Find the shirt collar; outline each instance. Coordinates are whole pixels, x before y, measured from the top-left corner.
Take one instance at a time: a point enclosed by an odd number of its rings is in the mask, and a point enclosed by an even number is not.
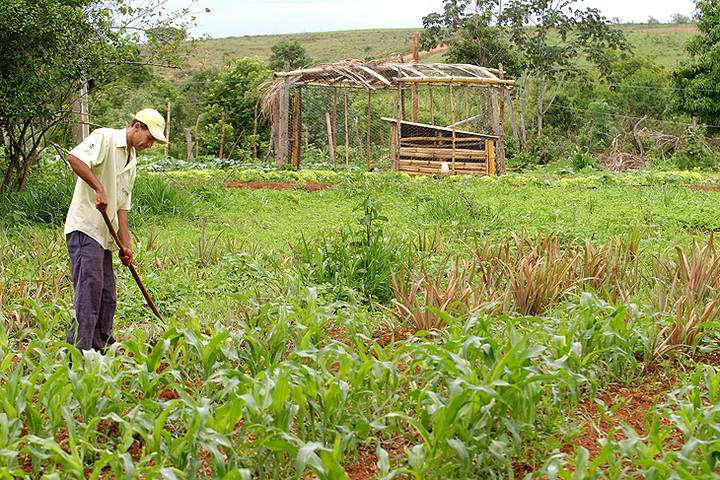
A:
[[[116,139],[115,144],[117,148],[122,148],[127,150],[127,130],[125,129],[120,129],[116,131]],[[136,162],[136,151],[133,146],[130,152],[130,160],[127,164],[123,169],[123,171],[134,166]],[[125,155],[127,155],[127,151],[126,151]]]

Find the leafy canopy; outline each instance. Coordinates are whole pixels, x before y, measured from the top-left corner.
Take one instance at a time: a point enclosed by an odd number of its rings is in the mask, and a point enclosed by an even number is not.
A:
[[[676,89],[675,100],[673,104],[676,110],[691,115],[696,115],[701,122],[718,126],[718,118],[720,111],[720,0],[698,0],[696,4],[698,20],[697,27],[701,32],[686,46],[691,58],[680,66],[673,74],[673,82]]]

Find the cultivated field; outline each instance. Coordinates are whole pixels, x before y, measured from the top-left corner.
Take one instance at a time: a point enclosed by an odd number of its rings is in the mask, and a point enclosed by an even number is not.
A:
[[[716,323],[720,260],[713,234],[718,228],[718,174],[654,170],[623,174],[597,172],[577,174],[557,165],[533,174],[512,174],[502,177],[412,178],[399,174],[337,173],[329,171],[183,170],[139,174],[130,221],[138,270],[166,321],[154,319],[128,272],[118,263],[117,345],[106,355],[81,355],[61,342],[71,317],[72,290],[61,224],[72,187],[70,175],[60,164],[4,205],[0,225],[0,384],[0,473],[3,478],[56,476],[64,478],[523,478],[526,474],[544,478],[713,478],[717,475],[718,365]]]

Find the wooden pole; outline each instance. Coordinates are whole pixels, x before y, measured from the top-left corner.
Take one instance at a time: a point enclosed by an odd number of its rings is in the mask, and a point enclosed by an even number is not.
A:
[[[333,90],[333,116],[332,120],[333,144],[335,150],[337,146],[336,140],[337,142],[337,89],[336,86]]]
[[[167,141],[167,143],[165,143],[164,150],[164,156],[168,156],[168,152],[170,137],[170,132],[171,110],[171,103],[168,99],[167,105],[166,128],[165,136]]]
[[[493,106],[493,102],[492,95],[489,88],[487,91],[487,96],[488,114],[491,131],[494,136],[496,134],[495,123],[495,115]]]
[[[285,164],[289,163],[289,133],[290,127],[289,120],[290,114],[289,110],[290,106],[289,91],[289,86],[285,80],[280,90],[279,107],[278,140],[278,164]]]
[[[87,92],[87,82],[83,82],[83,85],[77,94],[77,96],[73,96],[71,106],[72,117],[73,121],[71,127],[72,137],[74,146],[80,143],[89,135],[89,121]],[[5,128],[3,130],[4,137],[6,135]]]
[[[347,86],[344,89],[344,109],[345,131],[345,152],[346,168],[349,169],[349,134],[348,111]]]
[[[451,115],[452,129],[452,165],[451,170],[454,176],[455,172],[456,150],[456,134],[455,119],[454,96],[453,89],[452,85],[449,86],[450,104]]]
[[[292,160],[292,164],[295,169],[299,169],[301,160],[302,127],[302,89],[298,86],[295,90],[293,101],[293,139]]]
[[[393,149],[393,159],[394,163],[393,167],[394,171],[399,171],[400,167],[400,148],[402,135],[401,120],[402,88],[399,84],[396,100],[396,129],[391,133],[395,133],[391,139],[391,143],[394,142]]]
[[[464,86],[465,107],[465,118],[469,120],[467,121],[466,125],[466,129],[469,130],[471,129],[469,109],[468,89],[467,85],[465,88]]]
[[[415,84],[413,84],[411,90],[411,97],[412,105],[411,118],[413,122],[418,122],[418,86]],[[413,36],[413,60],[416,64],[419,60],[419,32],[415,32]]]
[[[182,127],[186,138],[187,161],[192,163],[193,159],[193,148],[192,133],[189,127]]]
[[[328,143],[330,155],[333,161],[334,171],[337,171],[337,163],[335,153],[335,142],[330,115],[327,111],[325,115],[326,117],[326,121],[328,137]]]
[[[496,163],[496,174],[501,175],[505,173],[506,164],[505,159],[504,123],[505,103],[505,97],[504,93],[505,87],[501,86],[499,90],[499,101],[498,130],[499,138],[497,146],[497,151],[495,165]],[[499,74],[500,79],[504,79],[503,64],[499,64],[500,73]]]
[[[219,150],[219,159],[223,159],[224,134],[225,136],[225,109],[223,106],[221,109],[221,134]]]
[[[262,97],[259,96],[255,104],[254,109],[254,113],[253,136],[253,159],[257,161],[257,145],[258,141],[257,137],[258,123],[258,107]]]
[[[432,86],[429,86],[430,102],[430,122],[433,126],[435,124],[434,115],[434,107],[433,90]]]
[[[199,113],[196,119],[194,131],[195,139],[195,157],[199,156],[199,145],[198,134],[199,126],[200,116]]]
[[[359,154],[360,159],[364,156],[363,147],[361,139],[359,133],[359,119],[356,115],[353,120],[353,126],[355,134],[355,138],[358,146]]]
[[[370,172],[371,150],[370,146],[371,136],[371,90],[368,90],[367,118],[367,127],[366,144],[367,164],[367,168]]]

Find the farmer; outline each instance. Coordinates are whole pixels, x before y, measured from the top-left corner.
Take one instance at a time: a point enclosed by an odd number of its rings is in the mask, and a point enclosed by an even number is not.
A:
[[[67,216],[64,230],[71,262],[72,279],[75,293],[74,306],[76,317],[71,324],[66,340],[81,350],[95,349],[102,352],[115,341],[112,333],[114,316],[116,308],[116,289],[111,252],[118,249],[101,213],[106,212],[118,234],[120,242],[119,257],[124,265],[130,265],[133,261],[128,225],[128,213],[131,203],[131,193],[136,175],[136,152],[150,147],[157,141],[167,143],[164,133],[166,119],[154,109],[145,109],[135,113],[131,126],[123,129],[100,128],[94,131],[68,154],[68,162],[78,177]]]

